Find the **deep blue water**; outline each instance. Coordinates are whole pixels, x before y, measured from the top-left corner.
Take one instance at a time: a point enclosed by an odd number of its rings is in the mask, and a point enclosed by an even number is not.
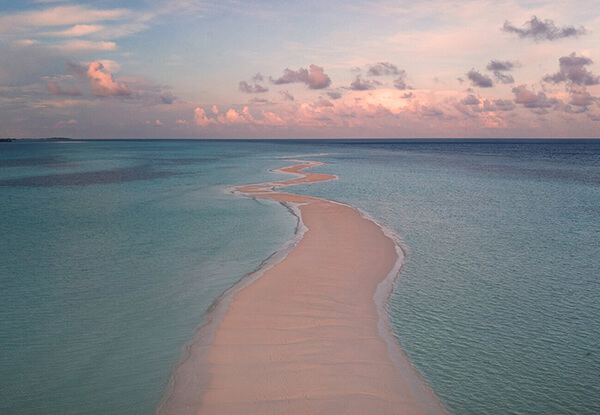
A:
[[[350,141],[224,142],[188,141],[99,141],[80,143],[30,142],[0,143],[0,231],[4,240],[0,256],[0,413],[123,414],[152,414],[167,388],[171,371],[209,306],[222,292],[255,268],[292,235],[296,222],[283,206],[230,195],[228,186],[274,180],[268,170],[290,163],[276,157],[296,154],[329,153],[318,159],[328,163],[314,170],[337,174],[341,180],[295,187],[293,191],[339,200],[360,208],[399,234],[409,255],[388,306],[396,335],[411,361],[453,414],[600,414],[600,161],[600,141],[536,141],[473,142],[389,141],[366,142]]]

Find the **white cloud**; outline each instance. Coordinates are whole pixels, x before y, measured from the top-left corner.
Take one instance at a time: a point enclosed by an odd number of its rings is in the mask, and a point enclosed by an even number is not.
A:
[[[33,39],[21,39],[23,40],[19,40],[12,42],[11,46],[16,49],[21,48],[27,47],[35,44],[39,42],[38,41]]]
[[[104,27],[99,25],[94,25],[78,24],[68,29],[61,31],[50,32],[46,32],[41,34],[42,36],[61,37],[78,37],[88,35],[97,32]]]
[[[101,30],[93,34],[94,37],[106,39],[116,39],[124,37],[138,33],[143,31],[149,28],[149,25],[145,21],[151,17],[148,16],[140,16],[135,21],[131,22],[106,26]]]
[[[113,51],[117,49],[116,42],[102,41],[78,40],[72,40],[67,42],[54,46],[54,48],[61,52],[66,53],[80,52],[97,51]]]
[[[131,11],[126,9],[95,9],[84,6],[72,5],[66,6],[58,6],[42,10],[33,10],[12,14],[5,14],[0,17],[0,31],[5,32],[22,30],[31,27],[50,27],[55,26],[78,25],[88,23],[123,19],[131,15]]]

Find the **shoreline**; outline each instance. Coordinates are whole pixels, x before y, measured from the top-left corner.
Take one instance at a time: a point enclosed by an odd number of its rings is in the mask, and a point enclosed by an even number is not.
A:
[[[210,308],[192,343],[186,346],[186,356],[174,369],[167,394],[157,410],[157,414],[280,413],[363,413],[448,414],[437,398],[418,375],[400,348],[390,326],[387,304],[393,285],[404,263],[404,251],[393,233],[359,210],[341,203],[313,197],[280,192],[279,187],[338,179],[333,175],[302,171],[324,163],[292,160],[301,163],[273,171],[298,176],[291,180],[234,187],[234,193],[279,202],[288,208],[299,220],[294,237],[260,266],[223,294]]]

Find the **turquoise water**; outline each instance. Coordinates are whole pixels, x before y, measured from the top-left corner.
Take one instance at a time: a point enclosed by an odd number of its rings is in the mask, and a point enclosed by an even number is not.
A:
[[[453,414],[600,414],[600,169],[600,141],[472,143],[392,142],[363,144],[355,142],[243,142],[123,141],[74,143],[3,143],[0,149],[0,204],[3,214],[0,229],[4,242],[0,257],[0,413],[123,414],[152,414],[167,388],[171,371],[211,303],[226,289],[254,269],[294,233],[295,220],[281,205],[233,196],[226,191],[230,185],[271,181],[276,177],[267,170],[289,164],[277,156],[322,153],[326,165],[313,170],[337,174],[341,180],[295,187],[293,191],[324,197],[357,206],[400,235],[409,256],[392,295],[389,308],[396,336],[414,365]]]
[[[219,295],[259,264],[290,237],[297,223],[281,206],[231,196],[225,189],[232,184],[270,180],[269,168],[280,164],[255,152],[249,153],[235,145],[148,142],[90,143],[13,143],[1,148],[1,194],[3,247],[0,256],[0,414],[152,414],[167,389],[170,374],[206,310]]]

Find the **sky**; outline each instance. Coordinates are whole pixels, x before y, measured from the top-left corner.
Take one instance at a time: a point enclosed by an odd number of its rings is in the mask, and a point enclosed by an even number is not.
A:
[[[595,138],[600,138],[600,1],[537,1],[503,0],[444,1],[232,0],[208,1],[179,0],[87,1],[63,0],[0,0],[0,137],[143,138]]]

